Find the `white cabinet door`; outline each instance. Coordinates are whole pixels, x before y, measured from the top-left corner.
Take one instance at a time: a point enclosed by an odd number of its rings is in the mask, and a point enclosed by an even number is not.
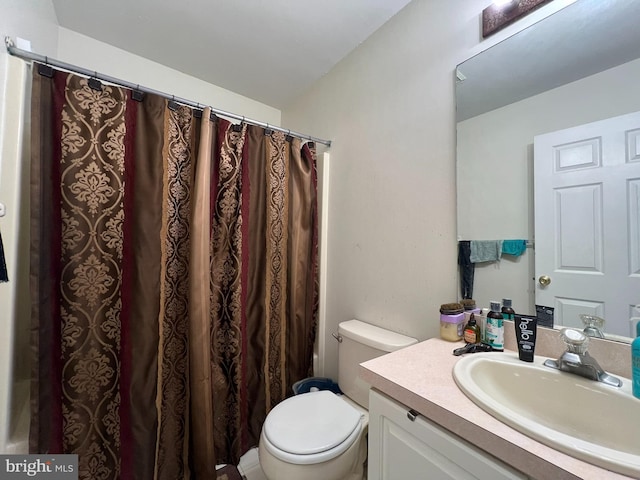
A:
[[[478,479],[494,480],[507,479],[526,479],[527,477],[479,449],[422,417],[418,416],[412,420],[408,417],[409,409],[401,404],[371,389],[369,411],[370,418],[369,438],[368,480],[418,480],[422,479],[437,480],[455,480]]]
[[[638,112],[538,136],[534,140],[535,208],[535,279],[548,275],[552,283],[546,286],[536,282],[536,304],[555,307],[555,325],[583,328],[578,314],[586,313],[606,318],[605,332],[626,337],[636,337],[629,319],[633,316],[633,307],[640,302],[640,112]]]

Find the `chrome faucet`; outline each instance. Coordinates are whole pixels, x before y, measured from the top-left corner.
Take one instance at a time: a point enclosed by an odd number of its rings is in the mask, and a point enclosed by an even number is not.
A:
[[[603,318],[597,316],[586,314],[581,314],[579,316],[585,326],[583,332],[588,336],[598,338],[606,338],[602,332],[605,322]]]
[[[557,361],[549,359],[544,362],[545,366],[581,376],[589,379],[607,384],[616,387],[622,386],[621,380],[605,372],[598,363],[587,351],[589,339],[582,331],[566,328],[561,331],[560,336],[568,348]]]

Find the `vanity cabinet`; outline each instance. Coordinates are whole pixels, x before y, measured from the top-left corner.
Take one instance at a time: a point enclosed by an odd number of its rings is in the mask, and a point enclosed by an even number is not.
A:
[[[505,479],[527,479],[528,477],[512,468],[466,441],[460,438],[392,399],[372,389],[370,393],[369,414],[369,427],[368,480],[447,479],[455,480],[474,479],[496,480]]]

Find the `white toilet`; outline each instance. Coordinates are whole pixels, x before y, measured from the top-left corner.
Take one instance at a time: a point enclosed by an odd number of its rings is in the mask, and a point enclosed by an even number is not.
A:
[[[338,395],[326,390],[297,395],[280,402],[267,416],[262,431],[259,446],[259,462],[268,480],[362,480],[364,472],[364,465],[367,455],[368,401],[369,385],[358,377],[359,364],[384,354],[417,343],[415,339],[356,320],[339,323],[338,365],[338,385],[345,395]]]

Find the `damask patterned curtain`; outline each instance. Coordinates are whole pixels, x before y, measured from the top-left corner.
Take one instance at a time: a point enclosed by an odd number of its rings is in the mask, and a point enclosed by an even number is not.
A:
[[[56,70],[52,78],[39,75],[34,67],[32,96],[31,261],[33,378],[30,452],[77,453],[81,479],[215,479],[215,463],[235,463],[244,452],[257,444],[266,412],[291,393],[292,383],[310,374],[317,316],[317,227],[315,151],[300,141],[256,127],[211,117],[208,109],[198,116],[189,107],[172,105],[154,94],[136,102],[127,89],[104,85],[100,91],[92,89],[85,78]]]

